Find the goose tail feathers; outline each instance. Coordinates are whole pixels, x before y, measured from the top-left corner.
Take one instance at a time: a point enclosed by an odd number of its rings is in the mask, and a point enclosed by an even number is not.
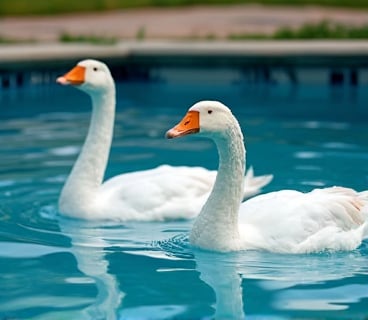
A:
[[[361,207],[361,212],[364,220],[363,227],[363,239],[368,239],[368,190],[357,193],[358,194],[358,198],[362,201],[363,205],[362,209]]]
[[[268,175],[254,176],[254,171],[252,165],[247,171],[244,180],[244,191],[243,200],[247,199],[261,192],[261,189],[272,181],[273,177],[272,173]]]

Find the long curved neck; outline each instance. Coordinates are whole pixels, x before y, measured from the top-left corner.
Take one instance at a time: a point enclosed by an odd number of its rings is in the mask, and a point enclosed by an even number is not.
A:
[[[98,189],[102,183],[106,167],[112,140],[115,111],[115,88],[113,87],[105,92],[96,94],[91,94],[92,104],[92,115],[87,137],[77,160],[62,190],[59,202],[59,208],[63,213],[73,215],[81,215],[80,213],[84,212],[95,198]]]
[[[220,251],[227,251],[236,250],[240,243],[240,239],[238,229],[238,214],[239,208],[243,195],[243,187],[245,168],[245,151],[242,134],[238,125],[235,125],[228,131],[226,136],[217,137],[214,139],[219,153],[219,167],[215,183],[211,193],[206,203],[202,209],[193,226],[190,236],[190,241],[192,245],[211,250]]]

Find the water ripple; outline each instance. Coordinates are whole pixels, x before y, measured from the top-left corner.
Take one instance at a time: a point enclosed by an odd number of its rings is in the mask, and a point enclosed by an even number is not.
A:
[[[168,256],[173,256],[178,258],[187,259],[193,259],[194,256],[192,250],[189,243],[189,239],[187,234],[178,234],[178,235],[168,239],[164,240],[156,241],[152,243],[153,247],[157,250],[161,250],[165,252]]]

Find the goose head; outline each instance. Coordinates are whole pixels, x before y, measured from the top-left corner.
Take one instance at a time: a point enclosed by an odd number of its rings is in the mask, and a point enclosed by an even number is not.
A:
[[[96,60],[88,59],[79,62],[76,66],[64,75],[57,78],[57,83],[64,85],[71,85],[89,94],[92,94],[97,92],[101,93],[105,91],[111,90],[114,86],[114,82],[109,69],[104,63]]]
[[[166,138],[171,139],[180,137],[191,134],[197,133],[202,136],[214,139],[228,136],[228,132],[235,127],[239,128],[238,122],[233,115],[230,109],[220,102],[218,101],[209,101],[201,101],[193,105],[181,121],[174,127],[166,132]]]

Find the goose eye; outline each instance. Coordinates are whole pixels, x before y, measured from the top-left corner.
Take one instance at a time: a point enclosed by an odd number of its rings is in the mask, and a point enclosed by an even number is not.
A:
[[[208,110],[208,114],[211,114],[213,111],[212,110]]]
[[[97,71],[98,69],[99,68],[95,67],[94,66],[93,71]]]

